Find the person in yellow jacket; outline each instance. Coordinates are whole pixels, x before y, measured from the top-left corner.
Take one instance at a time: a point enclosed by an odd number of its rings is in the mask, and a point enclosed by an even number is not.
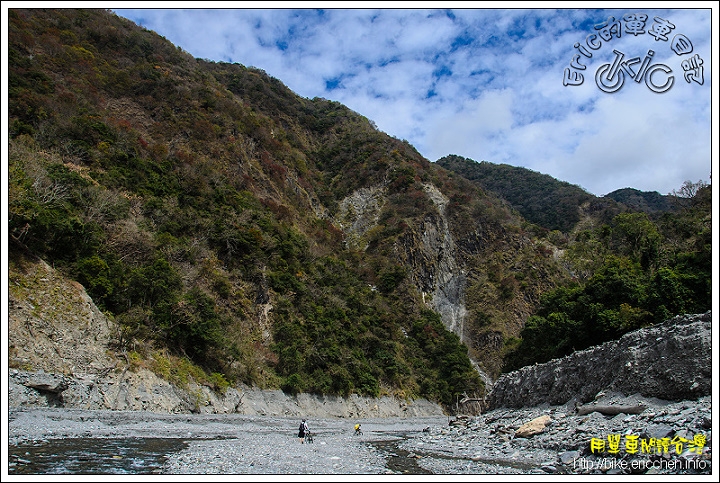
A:
[[[361,428],[361,423],[360,425],[359,423],[354,426],[355,431],[355,435],[361,435],[363,434]]]

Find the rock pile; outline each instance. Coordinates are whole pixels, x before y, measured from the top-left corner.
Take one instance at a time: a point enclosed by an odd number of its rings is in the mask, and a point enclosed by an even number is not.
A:
[[[579,415],[574,403],[558,406],[543,405],[524,409],[505,408],[492,410],[482,415],[453,420],[447,427],[434,427],[404,442],[403,448],[421,456],[419,464],[435,474],[495,474],[499,473],[580,474],[711,474],[712,435],[711,396],[705,396],[693,401],[670,402],[636,395],[625,397],[621,393],[599,393],[591,406],[602,408],[644,406],[640,414],[603,414],[596,411]],[[440,459],[430,455],[445,454],[448,458]]]
[[[480,416],[456,418],[447,427],[437,428],[405,442],[405,449],[418,454],[445,453],[456,460],[429,457],[422,460],[427,469],[435,473],[495,474],[499,473],[606,474],[710,474],[712,440],[711,393],[712,389],[711,312],[703,314],[679,316],[662,323],[626,334],[622,338],[542,364],[536,364],[502,376],[496,381],[488,398],[489,411]]]

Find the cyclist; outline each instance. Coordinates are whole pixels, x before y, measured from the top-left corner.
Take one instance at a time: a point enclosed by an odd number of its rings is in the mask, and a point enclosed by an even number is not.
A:
[[[359,423],[354,426],[355,432],[354,434],[357,435],[361,435],[363,434],[361,428],[361,424]]]
[[[300,424],[299,428],[298,437],[301,443],[304,444],[305,434],[310,432],[306,419],[302,419],[302,421]]]

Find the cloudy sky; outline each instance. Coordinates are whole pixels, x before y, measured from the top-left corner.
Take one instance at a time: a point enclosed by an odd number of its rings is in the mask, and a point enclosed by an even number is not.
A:
[[[685,180],[711,182],[711,122],[718,113],[711,111],[711,17],[718,13],[709,9],[710,2],[686,10],[620,9],[536,9],[468,8],[492,3],[459,2],[459,9],[370,9],[366,3],[343,4],[279,3],[303,8],[271,8],[278,3],[235,2],[227,4],[202,3],[215,9],[113,9],[116,13],[160,34],[195,57],[259,67],[305,98],[322,97],[340,102],[375,122],[380,130],[411,143],[431,162],[447,154],[528,168],[580,186],[598,196],[626,186],[666,194],[680,187]],[[453,3],[421,3],[430,7]],[[345,4],[364,8],[338,8]]]

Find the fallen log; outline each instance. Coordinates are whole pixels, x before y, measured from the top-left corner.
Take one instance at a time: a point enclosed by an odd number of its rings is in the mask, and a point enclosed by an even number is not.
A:
[[[591,405],[579,406],[577,409],[577,416],[586,415],[594,412],[598,412],[605,415],[630,414],[640,414],[648,407],[639,403],[638,405],[611,405],[607,406],[601,405]]]

